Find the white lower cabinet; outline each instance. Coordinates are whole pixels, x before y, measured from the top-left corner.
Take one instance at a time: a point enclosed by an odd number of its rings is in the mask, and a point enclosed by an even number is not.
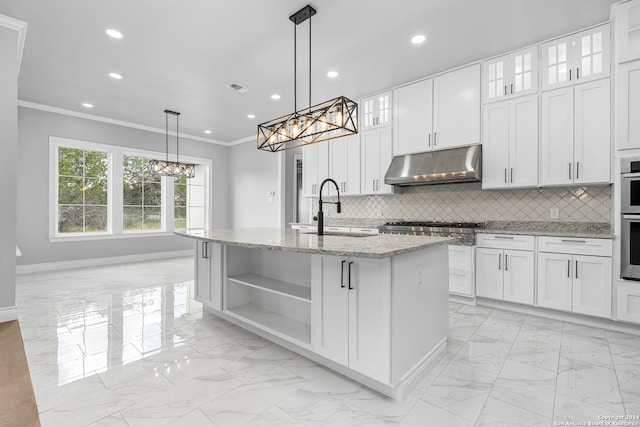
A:
[[[453,245],[449,245],[448,249],[449,253],[449,293],[465,296],[474,296],[475,288],[475,246]]]
[[[628,286],[619,285],[617,289],[617,319],[629,322],[638,323],[640,324],[640,286],[636,285]]]
[[[222,288],[222,248],[220,244],[196,240],[195,247],[195,266],[194,270],[195,274],[194,280],[195,288],[195,299],[200,302],[208,306],[217,310],[221,310],[222,306],[222,296],[221,292]]]
[[[327,358],[384,383],[388,383],[390,378],[390,361],[391,343],[390,338],[391,310],[390,259],[377,260],[327,256],[313,256],[314,284],[312,284],[314,351]]]
[[[534,257],[534,236],[480,234],[477,239],[476,260],[476,296],[497,299],[525,304],[533,304],[535,278]]]
[[[589,315],[609,318],[611,314],[612,262],[611,256],[612,252],[611,239],[565,239],[558,237],[539,237],[538,270],[537,305],[543,307]],[[545,250],[553,250],[556,252],[545,252]]]

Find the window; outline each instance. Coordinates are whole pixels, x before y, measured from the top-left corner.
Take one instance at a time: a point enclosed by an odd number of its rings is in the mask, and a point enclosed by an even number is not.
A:
[[[123,179],[123,231],[148,230],[162,230],[162,181],[160,176],[150,172],[148,165],[150,158],[140,156],[124,154],[122,171]]]
[[[167,235],[177,228],[208,228],[210,223],[208,203],[210,199],[210,174],[211,160],[180,156],[186,161],[196,164],[196,174],[194,178],[181,178],[177,179],[159,176],[149,172],[148,163],[151,158],[164,158],[165,154],[131,149],[54,137],[50,137],[50,240],[55,241],[160,235]]]
[[[58,233],[101,233],[108,232],[108,152],[67,147],[59,147],[57,154],[57,167],[58,171],[57,190],[57,229]]]
[[[174,226],[176,229],[181,228],[186,228],[190,229],[199,228],[206,228],[205,214],[206,200],[206,168],[202,165],[196,165],[195,173],[195,177],[189,179],[183,178],[175,179],[174,186]]]

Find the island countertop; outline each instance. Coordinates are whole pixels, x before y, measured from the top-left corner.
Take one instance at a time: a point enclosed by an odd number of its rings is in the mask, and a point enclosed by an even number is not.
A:
[[[341,235],[327,234],[323,236],[289,229],[269,228],[235,228],[233,229],[187,230],[174,231],[176,235],[216,243],[240,247],[328,255],[378,259],[386,258],[427,248],[433,246],[455,242],[455,238],[388,234],[368,235],[364,237],[356,237],[348,235]]]

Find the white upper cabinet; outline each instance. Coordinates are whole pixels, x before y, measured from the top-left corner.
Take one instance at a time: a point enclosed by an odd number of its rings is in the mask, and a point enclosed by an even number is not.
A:
[[[542,90],[548,90],[610,76],[610,27],[608,23],[600,26],[566,37],[548,42],[541,45],[541,58]]]
[[[538,86],[538,50],[537,45],[514,53],[483,62],[483,97],[485,103],[499,100],[511,97],[537,92]]]
[[[392,130],[390,126],[378,129],[374,129],[361,133],[361,194],[392,194],[394,190],[393,186],[384,183],[384,177],[391,162],[393,156],[392,137]]]
[[[544,186],[596,184],[602,184],[611,182],[610,105],[610,79],[603,79],[597,81],[542,93],[541,157],[540,161],[541,167],[540,185]]]
[[[319,143],[303,146],[303,181],[304,197],[319,197],[320,184],[323,180],[329,177],[329,145],[326,141]]]
[[[387,126],[392,124],[392,90],[360,100],[361,119],[360,120],[361,130],[366,130],[380,126]]]
[[[640,59],[640,0],[634,0],[625,3],[619,4],[615,6],[615,26],[616,62],[621,63],[637,59]]]
[[[616,148],[620,150],[623,149],[629,149],[640,148],[640,105],[640,60],[638,60],[620,65],[617,70],[616,89],[616,100],[617,104],[616,113]]]
[[[360,194],[360,134],[350,136],[331,140],[329,146],[330,172],[329,176],[335,180],[339,187],[340,195],[356,195]],[[336,195],[336,189],[332,186],[327,186],[328,190],[327,195]]]
[[[431,79],[425,80],[396,89],[394,96],[396,140],[394,147],[394,155],[398,155],[428,151],[480,143],[480,65],[476,64],[441,75]]]
[[[483,178],[482,185],[483,189],[491,189],[525,187],[532,187],[538,185],[538,94],[484,105],[483,148]]]

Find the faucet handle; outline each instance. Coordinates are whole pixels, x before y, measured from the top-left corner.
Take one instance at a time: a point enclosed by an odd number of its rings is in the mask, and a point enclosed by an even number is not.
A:
[[[315,215],[312,219],[315,221],[319,220],[318,219],[317,215],[316,217]]]

